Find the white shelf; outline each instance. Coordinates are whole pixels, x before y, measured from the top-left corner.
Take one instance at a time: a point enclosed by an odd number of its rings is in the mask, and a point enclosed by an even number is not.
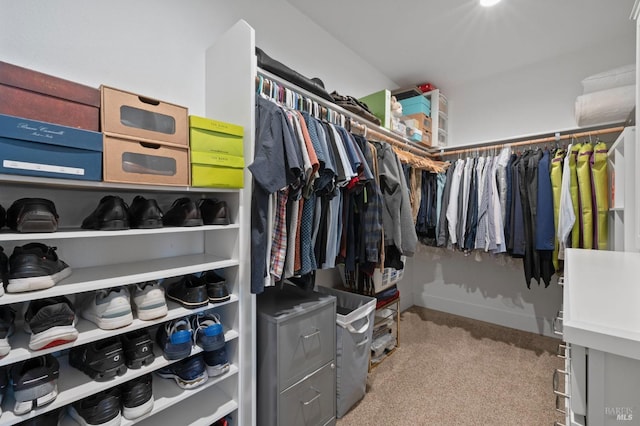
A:
[[[40,408],[37,408],[22,416],[16,416],[12,411],[15,401],[12,392],[8,394],[3,403],[3,413],[0,417],[0,425],[11,425],[70,404],[86,397],[121,384],[179,361],[175,360],[170,361],[164,358],[160,349],[156,347],[154,351],[156,359],[148,366],[137,369],[128,369],[125,374],[104,382],[97,382],[91,379],[81,371],[70,366],[66,356],[59,357],[60,369],[58,384],[58,396],[53,402]],[[234,374],[238,371],[238,367],[232,364],[229,371],[222,378]],[[200,347],[194,346],[191,352],[191,356],[203,351]],[[160,379],[154,376],[153,380]]]
[[[75,180],[16,175],[0,174],[0,182],[4,183],[21,184],[32,186],[47,186],[61,188],[70,188],[92,190],[104,192],[106,190],[142,191],[155,192],[172,192],[215,193],[237,193],[243,190],[241,189],[214,188],[204,187],[148,185],[138,184],[108,183],[110,182]]]
[[[76,328],[79,333],[78,338],[73,342],[37,351],[33,351],[28,348],[29,339],[30,335],[23,331],[21,325],[16,324],[16,332],[10,339],[10,343],[12,348],[9,354],[0,360],[0,366],[8,365],[45,354],[57,352],[76,346],[80,346],[92,342],[127,333],[136,330],[149,327],[172,320],[212,309],[229,304],[238,302],[238,297],[235,295],[231,295],[231,299],[222,303],[210,304],[205,307],[194,309],[187,309],[182,307],[176,303],[171,301],[167,301],[169,311],[166,316],[150,321],[144,321],[136,318],[129,326],[113,330],[104,330],[99,328],[91,322],[83,318],[79,318]],[[238,332],[234,330],[229,330],[225,332],[225,339],[227,342],[238,337]]]
[[[135,229],[111,231],[88,230],[75,228],[71,229],[60,229],[56,232],[50,233],[18,233],[11,231],[4,231],[0,232],[0,241],[35,241],[65,239],[97,238],[108,237],[114,237],[142,235],[150,235],[195,232],[212,231],[231,229],[239,229],[239,224],[232,224],[228,225],[209,225],[190,227],[167,227],[152,229]]]
[[[122,419],[121,426],[126,426],[136,424],[153,425],[158,419],[153,416],[161,411],[162,420],[166,424],[179,425],[183,424],[192,426],[197,425],[208,426],[212,423],[237,409],[238,403],[220,389],[211,389],[222,381],[238,373],[238,368],[232,365],[230,370],[222,376],[208,378],[207,382],[201,386],[192,390],[183,390],[172,380],[164,379],[154,376],[153,381],[154,409],[149,413],[134,420]],[[184,401],[178,409],[168,410],[166,409]],[[213,412],[203,411],[203,407],[215,407]],[[211,392],[202,392],[208,388]]]
[[[21,293],[5,293],[0,299],[0,305],[24,302],[36,299],[72,294],[138,283],[153,280],[190,274],[207,270],[224,268],[239,265],[239,260],[223,259],[207,254],[196,254],[183,256],[164,258],[138,262],[113,265],[104,265],[84,268],[72,269],[72,275],[48,289]]]

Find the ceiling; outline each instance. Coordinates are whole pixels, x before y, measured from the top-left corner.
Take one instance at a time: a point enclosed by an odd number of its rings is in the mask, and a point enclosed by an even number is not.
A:
[[[477,0],[362,0],[358,1],[330,0],[317,1],[305,0],[286,0],[402,88],[428,81],[442,88],[462,84],[587,48],[594,44],[628,37],[635,38],[635,23],[629,19],[634,0],[505,0],[490,8],[480,7]]]

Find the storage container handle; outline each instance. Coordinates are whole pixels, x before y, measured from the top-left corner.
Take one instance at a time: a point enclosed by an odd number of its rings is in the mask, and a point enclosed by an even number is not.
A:
[[[315,329],[315,331],[309,334],[305,335],[302,336],[303,339],[308,339],[314,336],[319,334],[320,332],[320,330],[319,329]]]
[[[305,402],[302,402],[304,406],[308,406],[309,405],[319,398],[321,395],[321,391],[316,388],[312,386],[310,386],[310,389],[316,392],[316,395],[312,398],[309,400]]]
[[[346,328],[353,334],[361,334],[367,331],[370,323],[369,317],[368,315],[364,318],[366,318],[365,324],[361,327],[358,329],[354,328],[352,324],[350,323],[346,325]]]
[[[139,100],[143,103],[144,103],[156,106],[160,104],[161,103],[157,100],[141,96],[138,96]]]
[[[369,342],[369,338],[368,336],[360,342],[355,345],[356,347],[360,347],[364,345]]]

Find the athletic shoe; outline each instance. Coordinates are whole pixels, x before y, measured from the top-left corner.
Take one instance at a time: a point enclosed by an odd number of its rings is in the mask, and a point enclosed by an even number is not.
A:
[[[166,293],[168,298],[174,300],[187,309],[193,309],[203,307],[208,305],[209,299],[205,282],[194,275],[185,275],[180,280],[169,285]]]
[[[187,357],[191,354],[192,344],[192,329],[188,319],[182,318],[161,325],[157,330],[156,336],[156,340],[163,352],[166,359],[171,360],[181,359]]]
[[[52,402],[58,396],[57,382],[59,375],[59,364],[56,358],[50,354],[40,356],[11,365],[10,373],[11,380],[14,393],[15,403],[13,411],[17,415],[22,415],[27,413],[33,409],[40,407]]]
[[[15,231],[22,232],[55,232],[58,228],[58,221],[59,217],[53,202],[47,199],[39,198],[22,198],[14,202],[7,211],[7,226]]]
[[[153,350],[153,342],[147,330],[145,328],[121,335],[125,358],[125,362],[128,368],[137,369],[151,364],[155,358]]]
[[[163,215],[163,226],[177,226],[182,227],[199,226],[203,225],[203,222],[200,210],[196,204],[187,197],[183,197],[175,200],[169,210]]]
[[[139,228],[144,229],[161,228],[163,225],[163,214],[155,199],[146,199],[145,197],[137,195],[131,204],[129,211],[129,222],[131,228]]]
[[[15,312],[11,307],[6,305],[0,307],[0,357],[4,357],[10,352],[11,348],[10,344],[9,339],[13,334],[14,330]]]
[[[229,424],[229,422],[227,418],[226,417],[221,419],[220,419],[211,425],[212,426],[228,426]]]
[[[100,290],[93,294],[85,303],[85,305],[81,313],[82,317],[92,322],[102,329],[109,330],[120,328],[129,325],[133,322],[133,316],[131,308],[129,292],[126,287],[117,287],[112,289]]]
[[[70,300],[63,296],[48,298],[35,300],[30,302],[25,313],[25,320],[24,327],[26,332],[30,335],[29,348],[32,350],[37,350],[49,348],[77,340],[78,332],[75,327],[76,321],[75,311]]]
[[[209,377],[213,377],[221,375],[225,373],[229,370],[230,366],[227,355],[225,346],[221,348],[213,351],[207,351],[203,352],[203,355],[206,366],[207,373]]]
[[[4,208],[0,205],[0,228],[4,227],[6,222],[6,212]]]
[[[194,356],[183,360],[158,370],[156,372],[161,378],[173,378],[181,389],[192,389],[202,385],[207,381],[208,377],[205,367],[205,363],[201,353]]]
[[[5,291],[5,287],[9,284],[9,259],[4,251],[3,247],[0,245],[0,296],[4,295]]]
[[[104,230],[124,230],[129,229],[129,208],[122,198],[117,196],[108,195],[102,198],[93,212],[83,220],[81,228],[85,229]]]
[[[136,312],[137,317],[141,320],[153,320],[167,315],[168,309],[165,298],[165,289],[156,281],[147,281],[147,282],[135,284],[132,289],[133,291],[133,302]]]
[[[204,351],[212,351],[225,347],[225,340],[224,331],[218,314],[214,313],[201,313],[191,317],[191,323],[194,334],[194,341],[198,346],[202,347]]]
[[[206,283],[208,298],[211,303],[218,303],[230,300],[230,296],[226,284],[226,279],[215,272],[216,271],[210,270],[212,271],[207,271],[202,274],[201,279]]]
[[[154,400],[152,386],[152,374],[147,374],[124,383],[121,388],[122,394],[122,414],[127,419],[135,419],[144,415],[152,411],[154,404]]]
[[[34,242],[21,246],[16,246],[9,260],[9,282],[7,286],[7,291],[11,293],[20,292],[50,288],[63,279],[71,275],[71,269],[66,263],[59,259],[56,253],[56,247],[50,247],[43,244]]]
[[[73,403],[69,408],[69,414],[76,422],[82,426],[91,426],[95,425],[106,426],[118,426],[121,422],[121,414],[120,410],[121,400],[121,393],[119,387],[113,387]]]
[[[200,210],[204,225],[230,225],[229,213],[226,201],[219,201],[214,199],[205,198],[198,200],[198,207]]]
[[[69,356],[69,364],[73,367],[82,371],[94,380],[99,381],[109,380],[117,375],[122,375],[127,371],[122,343],[118,337],[114,337],[90,343],[83,346],[70,348]]]

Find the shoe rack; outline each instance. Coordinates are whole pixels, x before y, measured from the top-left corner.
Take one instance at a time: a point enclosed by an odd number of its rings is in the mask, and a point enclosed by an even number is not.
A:
[[[6,366],[47,353],[53,353],[60,362],[59,394],[53,402],[21,416],[13,414],[13,398],[9,394],[5,399],[0,424],[11,425],[70,404],[88,396],[161,368],[173,362],[165,359],[156,344],[156,357],[152,364],[138,369],[128,369],[125,374],[104,382],[96,382],[67,363],[68,348],[145,328],[155,337],[155,327],[165,322],[210,309],[220,314],[225,332],[226,345],[231,367],[225,375],[210,378],[202,387],[187,391],[180,389],[174,381],[153,376],[154,408],[152,412],[133,421],[123,419],[122,424],[151,421],[155,424],[168,424],[164,415],[155,415],[171,407],[189,404],[185,401],[199,394],[209,402],[205,406],[209,412],[198,411],[198,420],[191,424],[209,424],[237,410],[239,405],[238,377],[241,366],[239,358],[240,334],[240,240],[240,190],[225,190],[124,185],[0,175],[0,181],[3,188],[0,204],[8,207],[14,200],[24,197],[42,197],[54,201],[60,218],[59,227],[55,233],[17,233],[5,229],[0,234],[0,242],[9,256],[15,247],[33,241],[56,247],[58,256],[72,268],[72,275],[48,289],[19,293],[6,293],[0,297],[0,305],[12,305],[18,313],[14,335],[10,338],[11,352],[0,360],[0,366]],[[86,292],[159,279],[168,279],[212,269],[223,270],[231,296],[229,301],[196,309],[186,309],[170,301],[168,315],[157,320],[145,321],[136,318],[129,326],[113,330],[103,330],[80,316],[77,308],[79,338],[74,342],[37,351],[28,349],[29,335],[23,331],[22,314],[29,301],[52,296],[64,295],[72,300]],[[104,195],[118,195],[129,203],[137,194],[156,199],[164,211],[178,197],[186,196],[195,199],[204,197],[225,200],[229,206],[232,224],[223,226],[173,227],[154,229],[133,229],[118,231],[97,231],[80,229],[80,222],[91,212]],[[61,424],[73,424],[73,420],[65,419]],[[192,355],[201,350],[194,347]]]

